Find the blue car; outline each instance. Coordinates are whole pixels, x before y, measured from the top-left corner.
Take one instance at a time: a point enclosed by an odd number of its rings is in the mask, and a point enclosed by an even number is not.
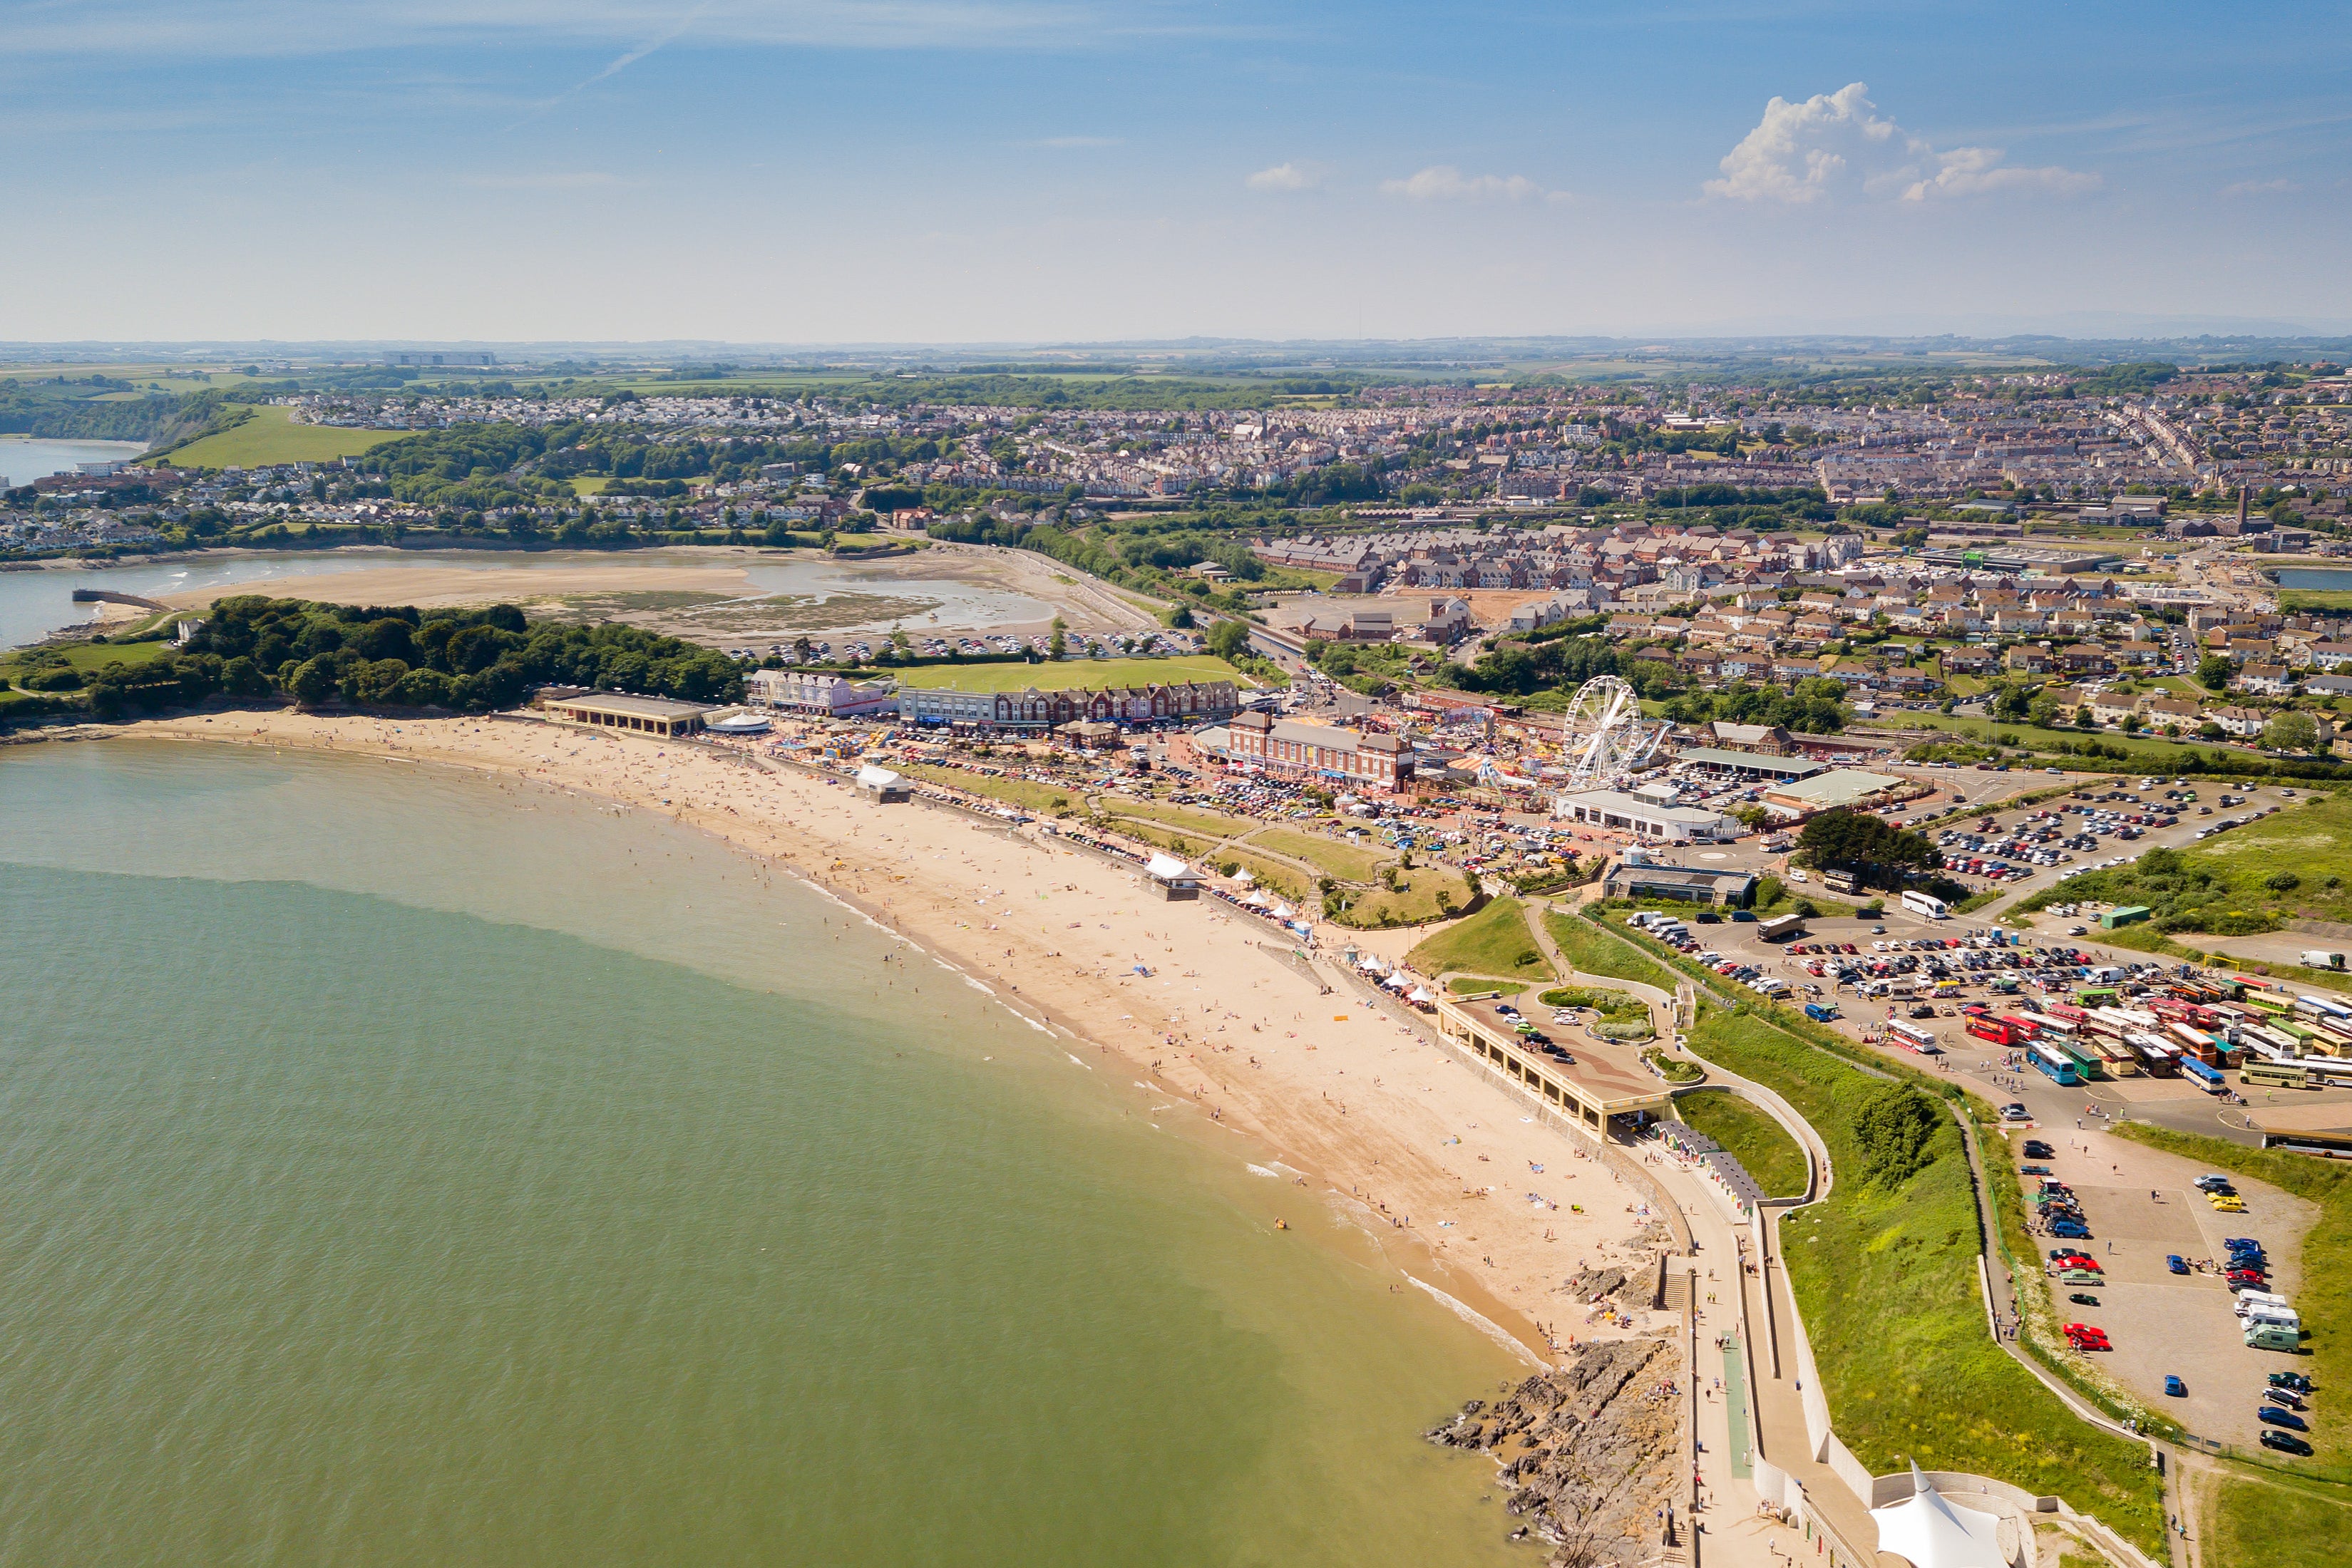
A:
[[[2168,1396],[2185,1396],[2186,1391],[2185,1385],[2182,1379],[2177,1375],[2168,1375],[2164,1381],[2164,1392]]]
[[[2179,1255],[2168,1255],[2167,1265],[2169,1271],[2174,1274],[2186,1275],[2191,1271],[2184,1258]]]
[[[2299,1416],[2291,1412],[2270,1406],[2258,1406],[2257,1420],[2274,1426],[2287,1427],[2296,1431],[2308,1431],[2307,1424]]]

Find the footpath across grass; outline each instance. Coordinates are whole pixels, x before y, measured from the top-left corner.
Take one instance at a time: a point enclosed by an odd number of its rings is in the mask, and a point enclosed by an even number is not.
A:
[[[1728,1090],[1699,1090],[1675,1098],[1675,1113],[1687,1125],[1713,1139],[1742,1165],[1768,1197],[1792,1197],[1803,1195],[1809,1166],[1801,1146],[1765,1111]]]
[[[1993,1476],[2041,1494],[2061,1495],[2161,1558],[2166,1552],[2162,1489],[2142,1447],[2081,1422],[1989,1338],[1977,1276],[1979,1224],[1959,1127],[1939,1103],[1908,1082],[1878,1079],[1752,1014],[1712,1009],[1691,1037],[1695,1053],[1778,1091],[1822,1136],[1836,1176],[1830,1198],[1792,1213],[1780,1228],[1789,1277],[1823,1378],[1834,1426],[1843,1441],[1874,1475],[1899,1472],[1908,1464]]]
[[[1478,913],[1448,926],[1419,944],[1407,955],[1406,963],[1416,971],[1432,977],[1452,970],[1524,979],[1549,979],[1553,974],[1527,923],[1527,906],[1516,898],[1496,899]]]

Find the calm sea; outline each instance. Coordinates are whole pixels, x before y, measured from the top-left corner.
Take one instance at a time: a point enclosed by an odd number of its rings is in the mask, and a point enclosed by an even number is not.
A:
[[[1306,1189],[1250,1174],[1248,1148],[1167,1126],[1111,1062],[1039,1032],[831,904],[673,825],[558,794],[383,762],[114,742],[0,750],[0,1563],[1440,1564],[1517,1561],[1483,1461],[1427,1448],[1415,1431],[1517,1368],[1323,1215]]]
[[[50,475],[73,471],[82,462],[125,461],[140,456],[146,449],[145,444],[137,442],[67,440],[0,435],[0,475],[13,486],[26,486]]]

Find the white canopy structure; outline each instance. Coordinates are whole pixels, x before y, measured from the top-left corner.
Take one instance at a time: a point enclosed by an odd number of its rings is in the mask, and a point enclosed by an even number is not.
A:
[[[890,769],[868,763],[861,768],[856,777],[856,782],[858,787],[870,789],[899,789],[905,787],[904,777]]]
[[[1154,853],[1147,864],[1147,873],[1152,876],[1163,879],[1171,879],[1186,875],[1190,872],[1186,862],[1175,857],[1163,853]]]
[[[2000,1543],[2001,1520],[1997,1515],[1961,1506],[1937,1491],[1913,1463],[1914,1494],[1897,1504],[1869,1511],[1877,1528],[1879,1551],[1898,1554],[1918,1568],[2008,1568],[2010,1558]]]

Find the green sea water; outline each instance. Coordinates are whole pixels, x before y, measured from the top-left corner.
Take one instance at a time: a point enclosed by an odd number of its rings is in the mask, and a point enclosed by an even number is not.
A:
[[[1519,1368],[1321,1207],[1310,1190],[1250,1173],[1265,1155],[1138,1091],[1110,1059],[1034,1029],[835,904],[668,823],[543,789],[380,762],[198,747],[108,743],[0,750],[0,1563],[1445,1564],[1536,1561],[1486,1492],[1486,1465],[1420,1444],[1417,1430]]]

